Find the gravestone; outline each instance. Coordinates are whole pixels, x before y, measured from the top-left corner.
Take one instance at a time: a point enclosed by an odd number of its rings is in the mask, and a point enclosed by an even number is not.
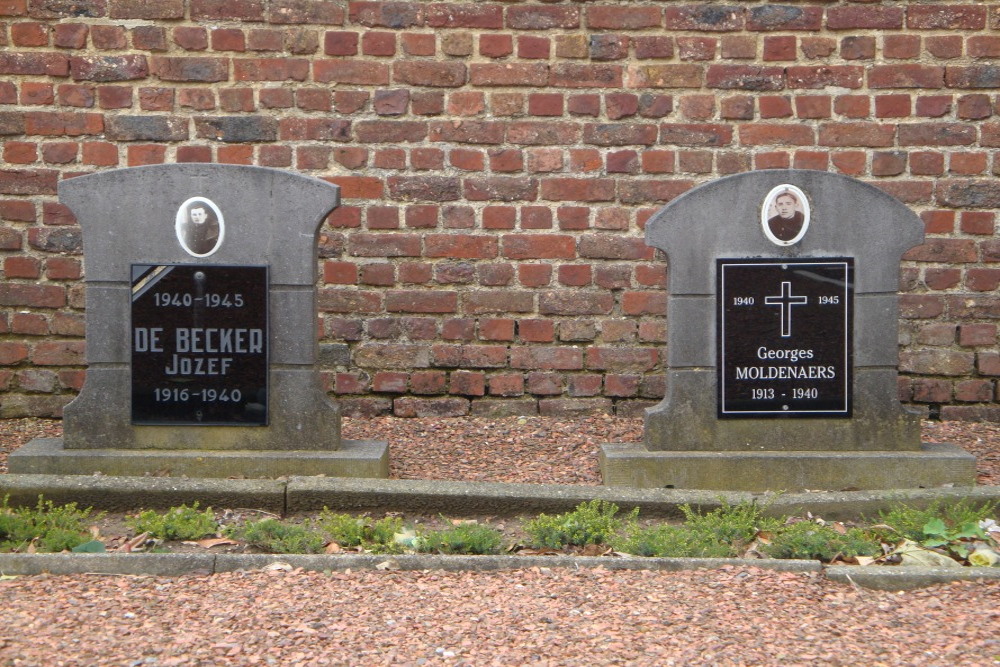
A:
[[[320,180],[267,168],[208,164],[172,164],[116,170],[74,178],[60,183],[59,199],[73,211],[82,227],[85,258],[87,375],[81,394],[64,409],[64,438],[33,440],[9,457],[10,472],[21,473],[142,475],[161,474],[207,477],[307,475],[384,478],[388,473],[386,442],[341,440],[339,408],[323,393],[316,366],[318,353],[316,303],[317,233],[324,219],[339,203],[339,188]]]
[[[766,170],[726,177],[691,190],[658,211],[646,224],[646,243],[665,252],[669,266],[666,357],[667,391],[661,403],[646,412],[643,444],[604,444],[600,457],[606,485],[739,490],[829,490],[909,488],[975,484],[975,458],[954,445],[921,443],[919,414],[900,404],[897,386],[899,262],[904,251],[923,242],[923,223],[905,205],[873,186],[838,174],[799,170]]]

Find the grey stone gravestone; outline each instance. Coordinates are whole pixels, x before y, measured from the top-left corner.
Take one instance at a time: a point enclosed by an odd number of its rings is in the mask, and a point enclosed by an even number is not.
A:
[[[841,175],[805,170],[766,170],[726,177],[694,189],[665,206],[646,223],[646,243],[667,253],[669,266],[668,337],[666,350],[667,392],[661,404],[647,410],[643,444],[605,444],[600,458],[606,485],[742,490],[879,489],[975,484],[973,456],[952,445],[921,443],[919,415],[899,404],[897,387],[899,263],[902,253],[923,241],[923,224],[906,206],[875,187]]]
[[[86,276],[87,379],[80,395],[65,408],[63,439],[35,439],[9,457],[10,472],[24,473],[140,475],[150,473],[204,477],[307,475],[385,477],[388,473],[386,442],[341,440],[339,408],[322,391],[317,370],[316,268],[318,231],[327,214],[339,204],[339,188],[324,181],[267,168],[208,164],[173,164],[110,171],[71,179],[59,184],[60,199],[74,212],[83,230]]]

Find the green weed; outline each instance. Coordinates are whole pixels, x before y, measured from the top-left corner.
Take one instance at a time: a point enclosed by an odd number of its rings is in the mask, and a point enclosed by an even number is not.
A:
[[[783,527],[771,538],[770,543],[761,546],[760,551],[771,558],[786,559],[816,559],[830,562],[836,557],[876,556],[882,553],[880,544],[865,531],[858,528],[851,528],[842,534],[829,525],[821,525],[811,521],[800,521]]]
[[[183,505],[171,508],[162,514],[152,510],[143,511],[136,516],[126,519],[126,524],[137,534],[148,532],[153,537],[165,540],[195,540],[210,535],[214,535],[218,530],[218,526],[210,507],[199,513],[197,501],[190,507]]]
[[[637,508],[624,517],[618,518],[618,505],[598,499],[588,502],[581,503],[573,511],[553,516],[542,514],[535,519],[524,523],[524,530],[528,534],[531,546],[538,548],[562,548],[568,545],[606,544],[628,523],[634,522],[638,514]]]
[[[479,555],[500,553],[503,537],[499,531],[491,527],[473,523],[463,523],[446,529],[431,532],[423,536],[419,544],[419,551],[431,553],[454,554],[474,554]]]
[[[12,508],[8,506],[9,497],[5,497],[0,505],[0,551],[25,551],[33,541],[35,550],[45,552],[58,552],[71,549],[92,539],[89,530],[89,525],[102,517],[103,513],[93,515],[92,507],[80,511],[75,503],[57,506],[52,502],[40,497],[35,508]]]
[[[900,504],[890,510],[879,513],[879,522],[871,528],[872,535],[883,542],[894,543],[907,539],[917,542],[924,542],[929,536],[925,529],[930,523],[932,527],[938,527],[936,521],[940,521],[945,525],[938,533],[949,531],[959,531],[964,527],[994,516],[1000,503],[994,502],[979,506],[963,498],[963,500],[946,506],[943,501],[935,501],[925,509],[917,509]]]
[[[322,535],[307,524],[303,525],[284,523],[272,518],[267,518],[259,521],[245,523],[241,526],[232,528],[227,532],[233,537],[269,553],[296,554],[308,554],[320,552],[326,543]]]
[[[689,527],[661,524],[643,528],[633,524],[627,528],[624,534],[613,539],[612,544],[613,550],[639,556],[656,557],[728,557],[733,555],[731,547],[704,533],[693,531]]]
[[[697,542],[705,544],[715,543],[728,546],[727,556],[736,557],[742,555],[760,531],[774,532],[781,524],[779,520],[764,516],[764,507],[752,501],[731,505],[724,500],[721,507],[706,514],[693,510],[688,504],[680,507],[686,519],[685,527],[697,535]]]

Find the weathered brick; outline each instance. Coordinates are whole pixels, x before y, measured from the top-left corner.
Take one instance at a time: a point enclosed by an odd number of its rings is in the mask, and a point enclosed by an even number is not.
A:
[[[805,125],[787,125],[757,123],[739,125],[739,139],[741,145],[767,145],[771,144],[786,145],[812,145],[816,142],[813,128]]]
[[[196,20],[228,20],[261,21],[265,19],[266,0],[190,0],[191,19]]]
[[[937,182],[936,195],[940,203],[949,206],[959,208],[995,208],[1000,207],[1000,187],[992,181],[966,180],[949,180]]]
[[[619,198],[622,203],[631,204],[661,202],[668,202],[692,188],[694,184],[691,180],[648,180],[630,179],[619,184]]]
[[[900,7],[878,6],[849,6],[847,7],[832,7],[827,10],[827,28],[833,30],[866,29],[897,29],[903,27],[904,9]]]
[[[915,64],[894,64],[892,65],[876,65],[869,70],[868,77],[869,87],[877,89],[884,88],[941,88],[944,84],[945,68],[940,66],[934,66]]]
[[[435,121],[430,124],[429,139],[432,141],[481,144],[502,144],[505,128],[502,122],[465,120],[443,122]]]
[[[502,64],[486,63],[472,63],[469,70],[469,83],[474,86],[529,86],[544,87],[549,80],[549,65],[542,63],[506,63]]]
[[[426,368],[430,367],[431,350],[429,345],[380,343],[363,343],[355,349],[353,360],[356,365],[362,368],[393,369]]]
[[[759,7],[755,7],[747,9],[746,24],[747,30],[756,31],[818,31],[822,28],[823,11],[821,7],[800,7],[789,5],[770,5]]]
[[[349,5],[349,18],[352,23],[357,23],[370,27],[385,27],[399,29],[422,25],[423,21],[422,11],[418,4],[407,2],[352,1]]]
[[[561,63],[550,67],[549,86],[571,88],[622,88],[623,70],[621,65]]]
[[[767,91],[779,90],[785,88],[785,68],[778,67],[749,65],[712,65],[707,68],[705,85],[710,88]]]
[[[428,127],[426,122],[416,121],[399,121],[379,120],[377,121],[360,121],[354,124],[355,135],[358,141],[364,143],[403,143],[423,141],[427,137]]]
[[[182,141],[188,139],[188,122],[186,118],[163,116],[110,116],[106,122],[105,134],[108,139],[114,141]]]
[[[832,122],[821,124],[819,134],[818,144],[826,146],[852,146],[885,147],[892,146],[895,135],[895,126],[871,123],[840,123]]]
[[[449,2],[441,2],[428,5],[424,12],[426,26],[437,28],[465,28],[498,29],[503,27],[503,9],[501,5],[495,4],[465,4]]]
[[[646,245],[643,239],[626,237],[610,234],[583,234],[579,240],[579,257],[599,259],[625,259],[629,260],[652,259],[652,248]]]
[[[195,57],[175,57],[157,56],[152,59],[151,73],[164,81],[193,82],[215,82],[226,81],[229,76],[229,61],[225,58]]]
[[[462,293],[462,312],[467,315],[477,315],[491,313],[506,313],[531,312],[534,308],[534,298],[531,292],[520,290],[480,290]]]
[[[920,30],[980,30],[986,27],[987,6],[983,5],[971,5],[962,5],[945,6],[937,5],[911,5],[907,7],[906,24],[908,28]]]
[[[376,257],[404,257],[408,256],[415,257],[421,255],[421,237],[416,234],[381,234],[356,232],[350,235],[348,241],[348,253],[353,256]]]
[[[510,123],[507,127],[507,141],[512,144],[525,145],[564,145],[578,143],[582,133],[581,127],[575,123],[548,121],[518,121]],[[502,143],[498,141],[494,143]]]
[[[589,5],[586,12],[587,24],[590,29],[638,30],[646,28],[656,28],[662,26],[662,11],[659,7],[651,6],[640,6],[618,5],[609,6],[595,5]]]
[[[586,353],[586,368],[596,370],[605,370],[619,372],[646,372],[656,367],[658,363],[658,354],[656,349],[640,347],[626,348],[595,346],[589,346]]]
[[[460,62],[401,61],[396,61],[393,65],[393,79],[396,83],[420,86],[443,87],[459,87],[466,83],[467,74],[465,64]]]
[[[185,2],[181,0],[109,0],[108,8],[110,19],[138,19],[145,20],[168,19],[184,19]]]
[[[344,8],[339,3],[331,3],[324,0],[270,0],[269,4],[268,21],[273,24],[343,25],[345,16]]]
[[[825,88],[831,86],[850,88],[859,88],[863,85],[864,67],[849,65],[820,65],[818,66],[791,66],[785,69],[788,88]]]
[[[678,7],[667,7],[664,12],[665,26],[668,30],[697,31],[734,31],[742,29],[744,25],[744,13],[742,8],[737,6],[704,5],[686,5]]]
[[[317,82],[326,83],[340,83],[364,85],[389,85],[389,68],[386,64],[363,61],[337,60],[323,60],[314,62],[313,67],[313,76]]]
[[[387,181],[390,194],[393,198],[405,201],[454,201],[460,199],[460,179],[454,177],[440,176],[390,176]]]
[[[507,8],[506,21],[509,28],[524,30],[545,30],[561,28],[580,28],[580,11],[577,7],[565,6],[533,6],[515,6]]]
[[[538,198],[538,180],[531,178],[494,176],[483,178],[468,178],[464,180],[464,196],[471,201],[532,201]]]
[[[900,354],[900,371],[907,373],[912,373],[920,375],[933,375],[956,376],[967,375],[973,371],[975,354],[971,352],[937,349],[935,350],[903,350]]]
[[[975,144],[977,137],[976,128],[970,125],[962,123],[916,123],[899,125],[899,145],[904,146],[943,146],[970,145]]]
[[[657,127],[651,124],[617,123],[594,124],[590,122],[584,126],[583,142],[585,143],[603,146],[637,145],[651,145],[656,143],[658,134]]]
[[[458,300],[457,293],[448,291],[389,290],[386,295],[385,303],[387,312],[447,313],[456,311]]]
[[[946,66],[945,79],[947,86],[955,88],[969,88],[973,89],[982,88],[995,88],[1000,87],[1000,66],[991,64],[978,64],[969,66]]]
[[[577,290],[544,291],[539,297],[539,313],[545,315],[608,315],[614,307],[614,298],[610,293],[576,289]]]
[[[278,123],[276,119],[260,116],[249,117],[237,116],[228,117],[195,117],[195,124],[196,136],[231,143],[244,143],[264,141],[275,141],[278,137]]]
[[[633,88],[701,88],[704,76],[704,69],[702,65],[688,64],[669,64],[665,65],[630,65],[628,69],[628,87]]]

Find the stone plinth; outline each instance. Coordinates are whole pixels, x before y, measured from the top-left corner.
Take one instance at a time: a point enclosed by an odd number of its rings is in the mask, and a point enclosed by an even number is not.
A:
[[[905,205],[877,188],[844,176],[819,171],[767,170],[726,177],[689,191],[660,210],[646,225],[646,243],[667,253],[669,266],[668,335],[666,350],[667,392],[662,402],[646,412],[643,446],[606,445],[601,458],[605,484],[651,487],[763,490],[772,489],[914,488],[947,484],[974,485],[974,457],[957,448],[928,447],[920,442],[919,414],[904,408],[897,398],[899,260],[905,251],[923,241],[923,224]],[[718,261],[835,261],[853,261],[852,310],[846,372],[850,374],[850,408],[840,416],[778,414],[767,418],[723,416],[720,406],[720,317]],[[780,243],[765,233],[768,202],[786,185],[807,196],[806,223],[798,240]],[[781,338],[760,348],[783,350]],[[748,345],[755,345],[755,332],[747,331]]]
[[[345,449],[341,440],[339,406],[326,399],[317,371],[316,302],[317,234],[325,218],[339,203],[339,188],[325,181],[267,168],[209,164],[174,164],[108,171],[60,182],[59,199],[73,211],[83,230],[86,290],[87,379],[79,396],[64,409],[64,436],[60,442],[32,443],[10,457],[10,472],[69,472],[79,465],[79,473],[133,474],[136,470],[219,476],[299,475],[386,476],[387,445],[383,442],[356,443]],[[145,266],[169,271],[175,266],[204,268],[198,276],[223,267],[266,267],[266,313],[260,315],[267,329],[260,383],[263,403],[255,403],[259,424],[177,422],[165,408],[163,422],[136,420],[132,406],[136,381],[133,318],[144,285],[135,278]],[[206,245],[186,231],[192,206],[212,214],[213,234]],[[210,323],[191,326],[220,327],[211,320],[226,321],[220,307],[200,313]],[[164,309],[163,322],[167,328],[180,310]],[[187,379],[193,387],[202,379],[193,375]]]

